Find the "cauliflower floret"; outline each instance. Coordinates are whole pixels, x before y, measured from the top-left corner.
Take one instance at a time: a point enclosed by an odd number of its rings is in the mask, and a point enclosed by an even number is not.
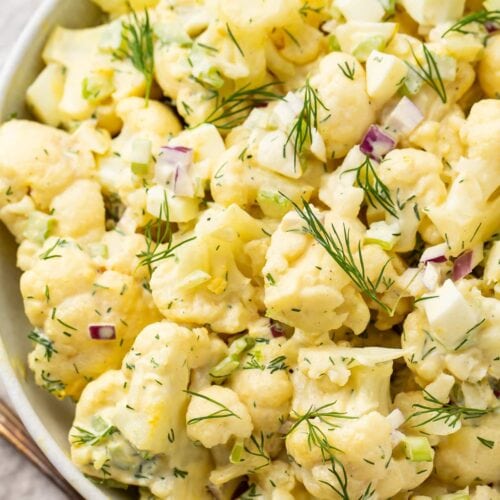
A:
[[[219,386],[211,386],[196,393],[192,393],[192,397],[186,413],[187,431],[189,438],[194,441],[199,441],[207,448],[211,448],[220,444],[226,444],[232,437],[241,438],[246,438],[251,435],[253,427],[251,417],[246,407],[240,400],[237,393],[228,388]],[[214,414],[218,418],[213,418]]]
[[[258,166],[253,160],[253,156],[245,151],[245,143],[240,143],[231,147],[218,161],[219,168],[214,169],[211,181],[211,192],[215,201],[225,207],[235,203],[244,208],[249,208],[258,205],[267,217],[280,218],[291,208],[291,204],[280,194],[282,193],[294,202],[299,203],[301,199],[309,200],[314,190],[313,186],[305,179],[296,180],[285,177],[277,173]]]
[[[33,122],[21,120],[12,120],[0,126],[0,147],[2,154],[0,161],[0,180],[7,188],[0,194],[0,208],[10,202],[20,200],[23,196],[29,194],[38,208],[44,211],[48,211],[52,199],[63,191],[77,179],[83,179],[92,177],[95,165],[91,151],[87,148],[82,146],[76,134],[70,135],[60,130]]]
[[[377,172],[384,184],[390,189],[393,199],[398,200],[398,205],[403,208],[399,212],[401,234],[393,249],[402,253],[414,249],[416,233],[428,209],[440,204],[446,199],[446,188],[440,177],[443,170],[443,166],[439,158],[432,154],[414,149],[396,149],[388,154],[378,167]]]
[[[334,346],[321,348],[303,348],[299,350],[298,368],[294,371],[292,378],[294,389],[293,412],[304,415],[310,407],[332,406],[334,400],[336,410],[354,415],[358,415],[374,411],[384,414],[388,414],[390,405],[389,384],[392,368],[392,363],[386,361],[387,357],[396,358],[402,355],[401,351],[396,349],[373,348],[376,352],[371,356],[364,357],[361,349],[354,349],[350,348],[337,350]],[[313,362],[319,362],[318,370],[313,367]],[[329,356],[338,366],[335,370]],[[346,355],[347,359],[342,360]]]
[[[286,439],[287,451],[298,465],[294,467],[296,475],[304,484],[309,492],[316,497],[327,499],[336,497],[328,483],[339,489],[346,488],[351,498],[358,498],[370,487],[382,498],[389,498],[404,489],[416,487],[432,472],[432,453],[428,462],[413,462],[405,457],[397,445],[404,436],[394,431],[400,425],[387,417],[391,404],[389,391],[393,360],[403,355],[401,349],[371,348],[355,348],[335,345],[329,341],[330,345],[299,349],[297,368],[292,376],[294,395],[292,416],[296,420]]]
[[[451,255],[456,256],[464,250],[464,243],[470,248],[476,244],[486,240],[499,229],[497,214],[500,210],[500,198],[494,195],[499,186],[500,170],[500,151],[497,138],[500,130],[500,121],[497,117],[500,112],[499,101],[484,100],[474,105],[465,124],[461,129],[460,135],[467,151],[467,158],[462,158],[451,168],[453,177],[446,199],[439,205],[430,207],[427,214],[439,231],[442,238],[447,240]]]
[[[494,99],[498,99],[500,95],[500,37],[496,36],[491,36],[487,41],[486,47],[479,65],[478,72],[479,82],[487,97]]]
[[[303,224],[296,213],[288,213],[272,237],[263,273],[266,278],[265,301],[269,316],[292,326],[311,332],[326,331],[346,326],[358,334],[364,331],[369,320],[369,309],[359,291],[349,277],[323,248],[309,236],[302,232]],[[343,219],[334,212],[319,215],[325,219],[324,226],[331,229],[332,223],[340,235],[344,235],[344,230],[350,229],[350,239],[351,249],[354,253],[362,231],[361,223],[355,219]],[[375,283],[388,258],[383,250],[373,245],[367,245],[363,250],[367,276]],[[389,262],[383,275],[388,279],[394,279],[395,273]],[[385,285],[381,284],[379,292],[385,292]]]
[[[158,4],[160,0],[91,0],[96,4],[104,11],[109,13],[112,15],[119,15],[128,13],[131,8],[137,11],[142,10],[146,8],[153,8]]]
[[[454,80],[444,81],[444,87],[446,95],[446,102],[443,102],[441,98],[435,90],[424,83],[421,89],[412,99],[414,103],[420,110],[426,119],[439,122],[445,117],[460,99],[464,96],[474,83],[476,74],[472,64],[458,60]],[[409,63],[415,64],[415,60],[410,53],[406,58]],[[406,51],[410,48],[406,43]],[[422,49],[416,48],[417,53]]]
[[[282,353],[280,342],[276,340],[270,340],[268,344],[260,343],[248,353],[241,363],[242,368],[233,373],[229,381],[229,387],[235,391],[246,406],[251,416],[256,432],[262,431],[267,434],[278,431],[282,421],[288,414],[290,410],[290,403],[293,391],[288,372],[287,358]]]
[[[118,366],[137,334],[145,325],[158,319],[159,315],[155,308],[150,295],[144,290],[140,283],[130,276],[113,271],[99,270],[96,264],[71,240],[49,239],[41,257],[21,278],[21,290],[25,303],[26,314],[36,328],[31,336],[36,343],[35,349],[29,356],[30,366],[35,373],[37,382],[59,397],[69,396],[76,399],[87,382],[95,378],[108,369]],[[108,340],[95,340],[90,337],[88,327],[92,324],[114,325],[115,338]]]
[[[249,279],[251,265],[250,260],[244,251],[244,244],[264,237],[261,224],[234,204],[225,209],[215,206],[205,212],[194,229],[195,243],[187,243],[176,250],[176,258],[163,261],[154,271],[151,282],[154,301],[164,316],[172,321],[187,322],[201,325],[208,324],[216,331],[224,333],[235,333],[245,330],[250,322],[258,318],[258,308],[261,307],[259,290]]]
[[[207,363],[206,354],[212,340],[205,329],[189,329],[167,322],[151,324],[139,334],[131,350],[124,360],[120,371],[109,371],[87,386],[77,406],[75,421],[70,434],[73,460],[83,472],[92,476],[102,476],[105,470],[106,476],[116,481],[148,488],[155,497],[181,500],[187,498],[209,499],[210,495],[206,490],[211,463],[208,451],[193,445],[186,435],[185,418],[189,397],[186,393],[191,369]],[[84,438],[90,434],[99,436],[94,442]]]
[[[361,205],[364,199],[364,192],[362,188],[354,186],[356,179],[356,172],[352,169],[356,169],[366,161],[366,156],[360,150],[358,146],[354,146],[349,152],[344,159],[341,166],[332,173],[324,174],[321,180],[321,187],[319,193],[320,200],[329,206],[331,210],[343,218],[354,219],[358,216]]]
[[[105,230],[105,215],[104,204],[101,192],[101,187],[97,182],[89,180],[78,180],[72,184],[64,191],[53,199],[51,203],[51,212],[57,224],[54,234],[63,237],[72,238],[82,242],[95,241],[99,240],[103,237]]]
[[[430,298],[418,304],[414,311],[408,316],[404,324],[404,333],[402,337],[402,345],[406,352],[405,358],[408,366],[424,384],[431,382],[440,374],[446,371],[462,381],[477,382],[488,376],[499,377],[500,363],[496,356],[500,348],[497,332],[500,325],[499,321],[500,313],[498,301],[492,298],[483,297],[479,291],[464,280],[458,283],[454,297],[453,307],[439,298],[451,286],[449,281],[433,294],[436,298]],[[433,300],[440,300],[435,305],[431,304]],[[439,316],[442,309],[443,315]]]
[[[464,487],[474,482],[483,484],[494,483],[500,481],[500,414],[492,414],[483,417],[480,422],[476,421],[472,424],[463,426],[459,431],[442,439],[437,446],[435,460],[437,477],[459,487]]]
[[[100,120],[100,124],[105,128],[109,123],[113,123],[110,132],[116,132],[116,126],[113,122],[114,108],[117,102],[126,97],[136,95],[140,95],[145,92],[146,84],[144,75],[136,69],[128,58],[120,59],[115,56],[116,48],[106,47],[103,41],[106,37],[111,38],[121,29],[121,21],[86,29],[74,30],[58,27],[53,31],[44,49],[43,58],[46,64],[55,63],[65,67],[65,76],[64,89],[57,109],[66,117],[72,120],[84,120],[89,118],[97,111],[98,120],[100,112],[107,116],[105,120]],[[37,98],[44,99],[43,93]]]
[[[131,168],[131,161],[126,161],[129,157],[135,141],[143,139],[151,142],[151,153],[156,156],[160,153],[160,147],[166,145],[169,139],[180,132],[181,126],[170,108],[159,102],[151,101],[146,108],[143,99],[135,97],[123,99],[116,107],[117,116],[124,122],[120,133],[112,142],[111,151],[106,155],[98,157],[99,180],[107,191],[117,193],[126,204],[128,193],[142,186],[141,179],[132,175]]]
[[[382,498],[388,498],[405,488],[418,486],[432,471],[432,460],[424,462],[412,462],[394,451],[391,436],[392,429],[388,420],[378,412],[371,412],[351,420],[327,418],[322,421],[316,418],[299,424],[287,438],[287,449],[298,465],[294,467],[296,475],[304,484],[309,492],[317,498],[329,499],[338,498],[332,491],[332,486],[340,490],[345,488],[350,498],[358,498],[371,488]],[[312,448],[308,439],[312,429],[316,429],[317,438]],[[318,445],[321,441],[326,458],[326,464],[323,459],[321,449]],[[329,453],[333,453],[336,459],[328,460]]]
[[[269,31],[276,27],[280,27],[289,23],[296,18],[300,7],[300,2],[297,0],[264,0],[258,4],[241,0],[236,0],[232,2],[227,2],[223,0],[218,0],[217,4],[219,13],[225,20],[230,21],[241,28],[247,28],[254,25],[256,31]]]
[[[455,162],[465,153],[465,149],[460,137],[460,132],[465,122],[463,111],[456,104],[445,117],[439,121],[426,120],[411,134],[410,139],[411,144],[421,148],[439,158],[443,158],[448,162]]]
[[[499,183],[500,169],[500,145],[498,139],[500,132],[500,101],[497,99],[485,99],[474,104],[465,123],[461,131],[461,136],[462,140],[468,149],[468,157],[472,159],[480,159],[487,163],[488,167],[485,171],[481,170],[477,172],[481,186],[490,190],[485,192],[486,197],[497,188]]]
[[[318,106],[318,130],[325,142],[327,158],[343,158],[351,148],[360,141],[368,126],[375,121],[374,111],[366,91],[366,81],[364,69],[354,57],[340,52],[334,52],[321,59],[318,71],[311,76],[311,84],[318,92],[318,96],[327,109]],[[352,80],[346,77],[341,68],[342,64],[353,68],[354,76]]]

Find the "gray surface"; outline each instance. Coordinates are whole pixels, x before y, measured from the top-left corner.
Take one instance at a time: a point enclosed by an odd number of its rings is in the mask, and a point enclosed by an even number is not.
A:
[[[21,455],[0,438],[0,500],[61,500],[66,497],[61,492]],[[41,2],[41,0],[0,0],[0,67],[2,66],[8,53],[31,14]],[[0,385],[0,397],[5,398],[5,389]]]

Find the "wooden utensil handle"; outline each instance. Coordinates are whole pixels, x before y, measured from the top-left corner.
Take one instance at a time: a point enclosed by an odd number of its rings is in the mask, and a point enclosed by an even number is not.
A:
[[[23,424],[4,401],[0,398],[0,436],[2,436],[19,451],[23,454],[50,480],[63,492],[66,494],[69,499],[76,500],[81,500],[82,498],[54,467],[29,435]]]

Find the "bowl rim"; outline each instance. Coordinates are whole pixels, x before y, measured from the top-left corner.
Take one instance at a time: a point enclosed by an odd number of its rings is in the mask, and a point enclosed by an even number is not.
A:
[[[69,457],[58,445],[40,419],[27,397],[12,365],[0,335],[0,376],[12,405],[31,436],[53,465],[73,487],[78,492],[86,499],[103,500],[110,498],[81,473],[71,461]],[[17,70],[30,48],[32,41],[48,21],[54,10],[63,0],[42,0],[23,29],[18,39],[7,57],[0,75],[0,110],[5,109],[5,102],[8,89],[13,85],[13,80]]]

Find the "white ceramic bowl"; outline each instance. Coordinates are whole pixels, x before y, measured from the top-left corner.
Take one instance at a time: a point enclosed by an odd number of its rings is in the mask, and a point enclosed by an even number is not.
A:
[[[26,363],[27,355],[32,348],[27,336],[31,328],[25,317],[19,287],[19,272],[15,266],[16,247],[12,237],[0,222],[0,375],[16,410],[34,439],[53,464],[85,499],[125,498],[119,492],[97,487],[80,473],[70,461],[67,436],[73,416],[74,405],[67,401],[62,403],[35,385]],[[101,13],[87,0],[44,0],[18,40],[5,66],[0,79],[0,123],[15,113],[19,118],[30,117],[24,102],[25,91],[42,68],[40,53],[51,30],[58,24],[71,28],[79,28],[94,25],[98,20]]]

